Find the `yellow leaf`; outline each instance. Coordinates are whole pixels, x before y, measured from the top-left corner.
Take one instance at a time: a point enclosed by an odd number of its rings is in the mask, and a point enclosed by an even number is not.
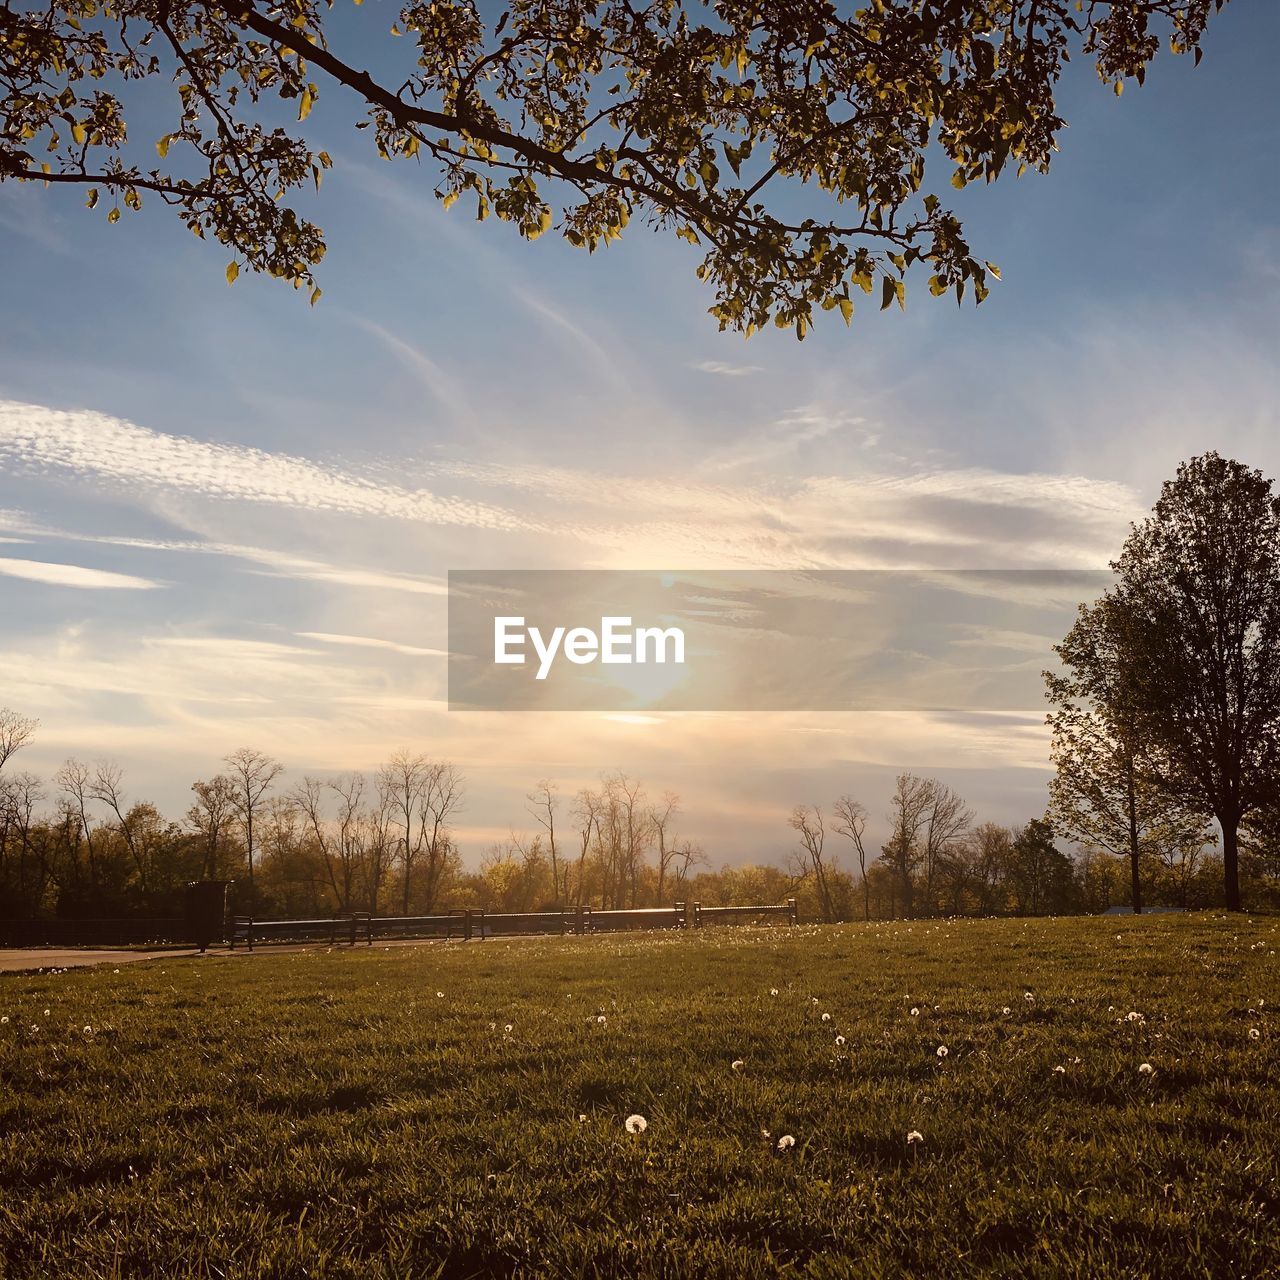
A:
[[[851,299],[846,297],[840,299],[838,303],[841,313],[847,325],[850,324],[854,310],[854,306]]]
[[[170,135],[165,135],[156,142],[156,149],[159,156],[162,159],[166,158],[170,142]]]
[[[229,285],[235,282],[239,273],[239,267],[237,262],[233,261],[226,267],[226,278]]]
[[[322,290],[318,287],[314,287],[310,296],[310,304],[313,308],[322,295]],[[360,0],[356,0],[356,4],[360,2]]]

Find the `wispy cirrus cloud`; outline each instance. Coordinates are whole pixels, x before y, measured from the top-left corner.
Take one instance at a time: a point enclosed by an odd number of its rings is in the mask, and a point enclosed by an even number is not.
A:
[[[347,634],[305,631],[296,633],[299,638],[314,640],[325,644],[382,650],[408,656],[419,656],[442,657],[447,656],[447,650],[415,646],[380,638]]]
[[[305,458],[243,446],[202,441],[145,427],[90,410],[65,411],[10,401],[0,401],[0,459],[11,467],[60,472],[83,478],[304,510],[405,519],[423,523],[503,530],[529,526],[510,512],[480,502],[382,483]]]
[[[103,589],[149,590],[162,586],[158,582],[131,575],[73,564],[10,558],[0,558],[0,575],[61,587],[98,590]]]
[[[744,377],[763,371],[762,366],[754,365],[741,365],[715,360],[703,360],[692,363],[690,367],[698,371],[713,375],[728,377]]]

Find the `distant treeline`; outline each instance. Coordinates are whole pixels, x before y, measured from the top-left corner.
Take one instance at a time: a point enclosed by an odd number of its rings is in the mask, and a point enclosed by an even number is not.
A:
[[[667,905],[682,899],[711,905],[772,904],[796,896],[804,919],[839,920],[970,914],[1036,915],[1102,911],[1129,898],[1128,873],[1122,861],[1093,847],[1062,852],[1042,819],[1014,827],[979,822],[954,792],[936,780],[903,774],[887,807],[891,836],[878,850],[866,849],[866,806],[846,795],[830,810],[796,808],[788,837],[779,829],[779,863],[710,869],[705,851],[680,833],[681,800],[669,790],[656,799],[636,780],[617,773],[569,797],[544,780],[527,795],[528,829],[491,848],[473,871],[461,866],[454,829],[466,789],[460,772],[450,763],[400,751],[370,778],[357,773],[289,783],[281,763],[248,748],[225,757],[223,772],[192,784],[192,805],[177,822],[129,794],[118,766],[69,760],[48,780],[13,768],[13,758],[35,733],[36,722],[0,708],[0,919],[168,917],[180,915],[183,886],[196,879],[232,879],[231,908],[263,916],[311,916],[365,910],[378,914],[424,914],[466,905],[514,912],[584,904],[603,909]],[[1190,907],[1222,904],[1222,867],[1213,850],[1183,844],[1146,857],[1141,873],[1148,902]],[[1280,901],[1276,868],[1257,858],[1248,864],[1248,894],[1255,906]]]

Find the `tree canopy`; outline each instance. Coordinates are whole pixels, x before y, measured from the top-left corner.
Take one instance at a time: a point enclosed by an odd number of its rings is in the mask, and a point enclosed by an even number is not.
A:
[[[592,250],[617,238],[636,216],[699,247],[719,326],[748,333],[771,321],[804,337],[817,307],[851,316],[856,295],[903,306],[908,272],[919,263],[931,293],[983,301],[996,268],[972,251],[946,192],[1015,169],[1047,170],[1061,127],[1054,90],[1071,55],[1086,55],[1115,92],[1142,77],[1161,46],[1199,58],[1205,24],[1228,0],[866,0],[861,7],[822,0],[518,0],[487,16],[474,0],[411,0],[400,8],[388,36],[355,34],[362,22],[382,28],[374,10],[338,21],[331,0],[55,0],[25,12],[6,0],[0,12],[0,179],[80,185],[113,223],[154,194],[193,230],[230,248],[229,281],[245,266],[319,293],[314,272],[326,249],[321,228],[287,202],[291,191],[319,181],[334,162],[307,120],[322,91],[347,89],[379,156],[423,160],[446,207],[467,195],[477,217],[508,220],[529,240],[555,227],[571,244]],[[173,88],[162,129],[144,137],[135,120],[152,124],[166,85]],[[926,182],[926,159],[938,161],[942,179]]]
[[[1062,708],[1078,697],[1086,700],[1105,740],[1134,764],[1129,776],[1166,798],[1174,814],[1212,814],[1222,832],[1227,907],[1240,910],[1239,831],[1263,833],[1273,825],[1280,778],[1280,499],[1271,480],[1243,464],[1211,452],[1180,464],[1176,477],[1165,484],[1151,516],[1134,527],[1116,563],[1116,585],[1081,619],[1058,651],[1070,673],[1049,686]],[[1059,744],[1073,745],[1061,733],[1071,731],[1080,745],[1079,723],[1070,709],[1055,723]],[[1057,759],[1079,765],[1079,753],[1071,751]],[[1120,784],[1113,777],[1102,789],[1115,791]],[[1059,789],[1071,782],[1059,772]]]

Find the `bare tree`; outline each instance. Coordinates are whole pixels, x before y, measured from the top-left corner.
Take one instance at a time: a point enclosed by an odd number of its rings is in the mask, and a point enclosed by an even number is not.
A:
[[[553,891],[553,896],[557,902],[561,900],[561,892],[558,853],[555,830],[555,818],[558,805],[556,784],[544,779],[538,782],[534,791],[528,794],[529,811],[547,833]],[[568,897],[567,868],[563,895]]]
[[[950,787],[936,780],[930,780],[930,794],[925,813],[923,859],[925,874],[925,893],[929,911],[935,908],[935,889],[939,870],[960,845],[973,820],[973,813]]]
[[[26,717],[11,709],[0,707],[0,771],[17,751],[28,745],[33,737],[39,721]]]
[[[85,842],[90,886],[96,892],[98,885],[98,872],[93,839],[93,830],[88,811],[88,803],[91,798],[91,785],[92,777],[89,765],[70,757],[58,770],[54,776],[55,783],[66,796],[68,807],[78,820],[78,828],[75,841],[77,856],[80,838]]]
[[[674,896],[684,893],[692,866],[705,864],[707,860],[701,846],[683,837],[672,846],[673,890]]]
[[[573,808],[573,816],[578,825],[580,852],[578,862],[575,900],[578,905],[582,905],[586,887],[587,858],[594,844],[598,845],[600,837],[600,817],[603,801],[600,794],[588,788],[584,788],[579,792]]]
[[[881,859],[895,874],[901,891],[904,917],[914,918],[914,874],[923,856],[920,838],[933,798],[935,784],[930,780],[904,773],[898,777],[890,811],[891,834],[889,842],[882,848]]]
[[[864,839],[868,816],[865,806],[846,794],[836,802],[834,809],[836,823],[835,830],[851,841],[857,853],[862,882],[864,902],[864,921],[869,921],[870,903],[870,888],[867,878],[867,860]]]
[[[202,874],[207,879],[217,878],[220,866],[220,854],[225,831],[236,811],[236,784],[228,775],[220,774],[208,781],[198,781],[192,784],[191,789],[197,800],[188,813],[188,821],[197,833],[203,837],[204,851]]]
[[[423,755],[400,749],[380,771],[379,782],[402,833],[399,855],[402,871],[402,915],[409,915],[412,873],[418,861],[425,835],[423,824],[417,821],[426,785],[428,762]]]
[[[834,922],[836,914],[829,879],[829,869],[826,864],[824,850],[826,832],[821,810],[817,805],[807,806],[796,806],[788,823],[799,834],[801,842],[800,856],[808,869],[813,875],[824,922]]]
[[[675,816],[680,809],[680,797],[672,791],[665,791],[661,804],[652,806],[649,811],[649,824],[657,845],[658,867],[657,890],[657,905],[663,905],[664,890],[669,869],[674,861],[681,856],[681,849],[675,840],[672,828]]]
[[[465,786],[460,772],[450,762],[434,762],[427,767],[420,809],[421,845],[427,856],[425,900],[426,909],[431,912],[439,896],[455,847],[450,835],[450,824],[464,798]]]
[[[88,788],[88,795],[107,806],[115,817],[117,829],[121,835],[139,876],[139,881],[144,894],[150,890],[150,878],[143,845],[131,820],[132,810],[125,809],[125,796],[122,788],[123,770],[113,762],[103,762],[96,767]]]
[[[652,836],[652,829],[642,784],[619,772],[604,778],[604,790],[606,801],[606,828],[609,838],[609,861],[611,865],[615,904],[622,907],[638,905],[639,874]]]
[[[235,788],[234,804],[244,831],[250,895],[254,890],[254,823],[266,793],[283,770],[283,765],[260,752],[247,748],[240,748],[223,758],[229,767]]]

